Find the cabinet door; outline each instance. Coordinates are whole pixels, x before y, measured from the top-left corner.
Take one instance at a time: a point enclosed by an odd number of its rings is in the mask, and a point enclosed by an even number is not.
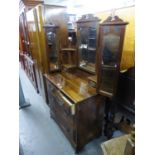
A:
[[[120,63],[122,52],[123,43],[125,26],[123,25],[102,25],[100,28],[100,56],[99,54],[100,58],[100,70],[99,79],[100,79],[98,83],[99,85],[99,93],[109,97],[113,97],[115,93],[116,90],[118,77],[119,73]]]

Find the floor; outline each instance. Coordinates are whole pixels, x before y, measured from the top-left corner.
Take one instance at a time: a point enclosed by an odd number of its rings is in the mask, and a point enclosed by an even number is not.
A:
[[[19,112],[19,126],[20,134],[20,146],[22,146],[20,151],[24,153],[20,153],[26,155],[75,155],[75,154],[74,150],[65,136],[58,126],[55,122],[55,121],[50,118],[49,109],[47,105],[43,99],[39,94],[37,94],[33,86],[30,82],[25,73],[21,68],[20,70],[20,77],[23,90],[26,101],[30,102],[31,106],[24,109],[20,109]],[[78,154],[80,155],[102,155],[100,146],[101,142],[105,141],[105,137],[101,136],[100,138],[94,140],[85,146],[83,150]]]

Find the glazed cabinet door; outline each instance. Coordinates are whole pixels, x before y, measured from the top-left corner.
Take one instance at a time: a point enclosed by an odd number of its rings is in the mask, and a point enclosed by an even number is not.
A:
[[[116,89],[117,85],[118,78],[122,53],[124,36],[125,30],[125,25],[128,24],[124,22],[116,17],[115,18],[117,19],[108,21],[102,22],[104,23],[100,25],[100,41],[99,60],[99,73],[98,77],[99,93],[108,97],[113,97],[115,94]]]

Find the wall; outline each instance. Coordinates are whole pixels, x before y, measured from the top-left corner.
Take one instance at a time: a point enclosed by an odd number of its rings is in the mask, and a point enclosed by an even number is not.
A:
[[[126,28],[125,38],[124,43],[122,56],[121,63],[121,70],[127,69],[133,66],[134,66],[135,62],[135,17],[134,10],[135,12],[135,8],[134,6],[132,7],[124,8],[116,10],[115,14],[119,16],[119,17],[125,21],[129,22],[129,23]],[[101,23],[102,22],[112,13],[110,11],[106,11],[104,12],[96,13],[95,15],[101,19]]]

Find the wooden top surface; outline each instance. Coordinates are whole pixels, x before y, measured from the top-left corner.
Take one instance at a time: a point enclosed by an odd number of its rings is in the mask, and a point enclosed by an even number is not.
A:
[[[74,69],[74,73],[59,73],[47,74],[44,76],[62,92],[75,103],[81,102],[82,101],[97,94],[95,88],[88,86],[88,77],[92,75],[87,74],[82,71],[75,71]]]

